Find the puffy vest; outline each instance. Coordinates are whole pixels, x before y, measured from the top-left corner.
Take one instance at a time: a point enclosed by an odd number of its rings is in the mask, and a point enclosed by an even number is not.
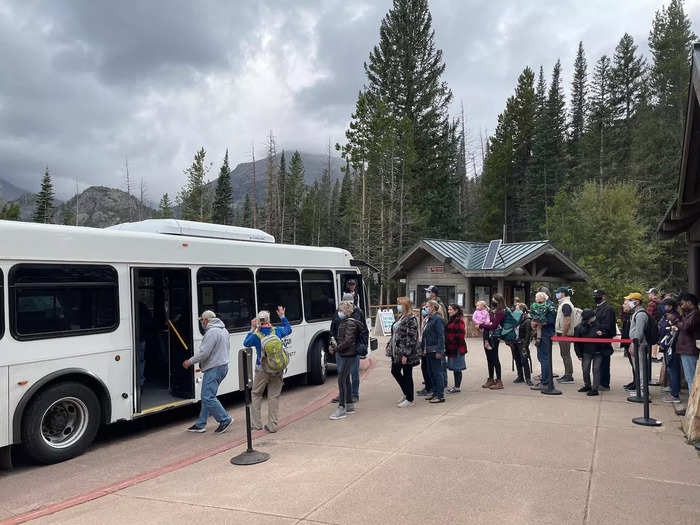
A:
[[[575,308],[569,296],[566,296],[559,300],[557,314],[555,322],[555,331],[557,334],[561,334],[565,336],[569,336],[573,335],[575,322],[574,316],[575,314]],[[571,322],[568,333],[564,334],[563,331],[564,320],[564,316],[562,312],[563,307],[566,303],[571,307],[572,311],[571,316]]]

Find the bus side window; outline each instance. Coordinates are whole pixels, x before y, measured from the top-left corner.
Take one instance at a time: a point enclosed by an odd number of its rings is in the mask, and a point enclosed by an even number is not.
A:
[[[4,334],[4,276],[2,271],[0,268],[0,340]]]
[[[211,310],[215,312],[218,318],[222,320],[229,332],[246,331],[250,326],[250,320],[256,316],[253,274],[250,269],[228,268],[208,268],[200,268],[197,274],[199,309],[199,314],[206,310]]]
[[[34,339],[115,331],[119,323],[117,274],[113,267],[97,265],[20,264],[11,269],[8,279],[10,294],[11,329],[14,336],[19,339]]]
[[[304,314],[307,322],[326,320],[331,320],[336,309],[335,302],[335,295],[333,281],[333,275],[331,271],[308,270],[303,270],[302,272],[304,307]]]
[[[259,269],[256,273],[258,305],[259,310],[269,310],[272,324],[280,323],[280,319],[277,315],[277,305],[285,306],[287,320],[292,324],[302,322],[302,301],[299,271],[292,270]]]

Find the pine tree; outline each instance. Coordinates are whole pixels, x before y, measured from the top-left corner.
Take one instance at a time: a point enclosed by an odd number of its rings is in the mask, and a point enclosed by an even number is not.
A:
[[[558,59],[554,67],[548,93],[546,105],[546,146],[545,157],[547,161],[548,179],[551,183],[551,193],[552,197],[560,188],[567,184],[565,155],[566,121],[565,102],[563,90],[561,83],[561,64]]]
[[[3,203],[2,208],[0,208],[0,220],[12,220],[16,221],[20,220],[20,209],[19,204],[15,203]]]
[[[571,162],[571,178],[572,176],[577,184],[581,180],[582,165],[584,160],[584,149],[582,141],[585,129],[587,114],[587,99],[588,95],[587,72],[587,64],[583,47],[583,43],[579,41],[579,46],[576,59],[574,65],[574,74],[572,83],[571,98],[571,117],[569,129],[569,151]]]
[[[46,167],[44,177],[43,175],[40,192],[37,195],[34,212],[32,218],[33,222],[44,223],[49,223],[52,221],[54,209],[53,205],[54,199],[54,193],[53,184],[50,176],[48,167]]]
[[[298,243],[299,227],[299,222],[301,215],[302,202],[304,195],[304,168],[302,159],[299,152],[295,151],[291,158],[288,181],[286,185],[287,212],[290,231],[290,239],[293,244]]]
[[[611,71],[610,60],[607,55],[602,55],[595,65],[590,104],[590,117],[588,125],[589,130],[588,137],[588,147],[591,170],[590,175],[602,184],[611,178],[610,167],[610,132],[613,120],[613,113],[612,94],[610,88],[610,81]]]
[[[287,188],[289,175],[288,174],[284,150],[282,150],[280,157],[279,173],[278,176],[280,209],[279,212],[279,219],[280,223],[279,228],[279,242],[284,243],[286,231],[288,227],[287,217],[288,213],[288,201]]]
[[[158,217],[162,219],[166,219],[173,218],[173,213],[171,204],[170,199],[168,193],[164,193],[160,201],[159,206]]]
[[[212,222],[219,224],[228,225],[232,224],[233,218],[232,208],[233,198],[231,183],[231,171],[229,165],[228,150],[227,148],[225,155],[220,171],[217,183],[212,209]]]
[[[531,161],[536,129],[537,101],[534,83],[534,72],[527,66],[519,76],[512,107],[513,129],[512,138],[513,142],[512,177],[507,186],[507,200],[510,205],[510,211],[507,217],[507,225],[508,241],[528,240],[532,235],[529,226],[530,212],[532,202],[522,190],[528,186],[528,168]]]
[[[616,123],[612,148],[614,152],[613,157],[616,165],[615,172],[619,178],[628,179],[630,175],[634,134],[635,117],[642,98],[642,87],[646,67],[644,58],[637,54],[637,47],[632,36],[625,33],[619,42],[614,53],[610,75],[610,87],[612,110],[612,116]]]
[[[336,179],[331,193],[330,206],[330,216],[329,223],[328,244],[331,246],[338,246],[339,231],[341,227],[340,214],[340,181]]]
[[[185,172],[188,180],[178,196],[178,198],[181,208],[182,219],[203,222],[209,222],[210,216],[210,205],[209,192],[206,186],[206,181],[205,177],[209,167],[205,165],[205,159],[206,153],[203,147],[195,154],[193,164]]]
[[[546,233],[546,222],[547,208],[546,203],[553,197],[547,178],[547,133],[548,119],[546,101],[547,87],[542,66],[540,66],[537,84],[535,90],[535,128],[532,143],[532,157],[527,171],[525,193],[530,201],[544,204],[528,207],[527,230],[530,236],[537,238]]]
[[[242,214],[242,221],[241,223],[243,227],[253,228],[253,219],[252,221],[253,214],[250,196],[248,192],[245,197]]]
[[[279,177],[276,152],[276,145],[275,138],[271,130],[268,139],[268,150],[266,174],[267,183],[266,184],[266,193],[265,208],[263,212],[265,229],[269,233],[279,239],[280,210],[279,201],[280,192],[279,191]]]

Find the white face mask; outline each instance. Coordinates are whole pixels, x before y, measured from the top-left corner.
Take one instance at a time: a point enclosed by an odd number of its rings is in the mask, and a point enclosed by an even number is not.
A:
[[[560,300],[562,298],[562,294],[558,292],[555,295],[557,300]]]
[[[431,298],[431,294],[430,292],[426,292],[425,295],[426,299],[430,299]]]
[[[397,307],[397,311],[400,313],[402,313],[403,309],[403,306],[402,305],[398,305]]]
[[[632,300],[629,300],[628,302],[628,306],[630,309],[634,309],[636,306],[636,301]]]

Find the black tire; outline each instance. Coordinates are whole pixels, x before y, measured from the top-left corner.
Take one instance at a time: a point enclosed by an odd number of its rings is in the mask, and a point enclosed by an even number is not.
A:
[[[21,432],[24,449],[31,458],[40,463],[47,464],[57,463],[80,455],[88,448],[96,436],[101,420],[101,408],[97,395],[88,387],[83,384],[74,382],[65,382],[53,385],[40,392],[33,398],[23,415]]]
[[[327,364],[325,358],[326,341],[323,337],[319,337],[311,346],[307,358],[308,369],[307,376],[307,383],[314,385],[320,385],[324,383],[327,375]]]

